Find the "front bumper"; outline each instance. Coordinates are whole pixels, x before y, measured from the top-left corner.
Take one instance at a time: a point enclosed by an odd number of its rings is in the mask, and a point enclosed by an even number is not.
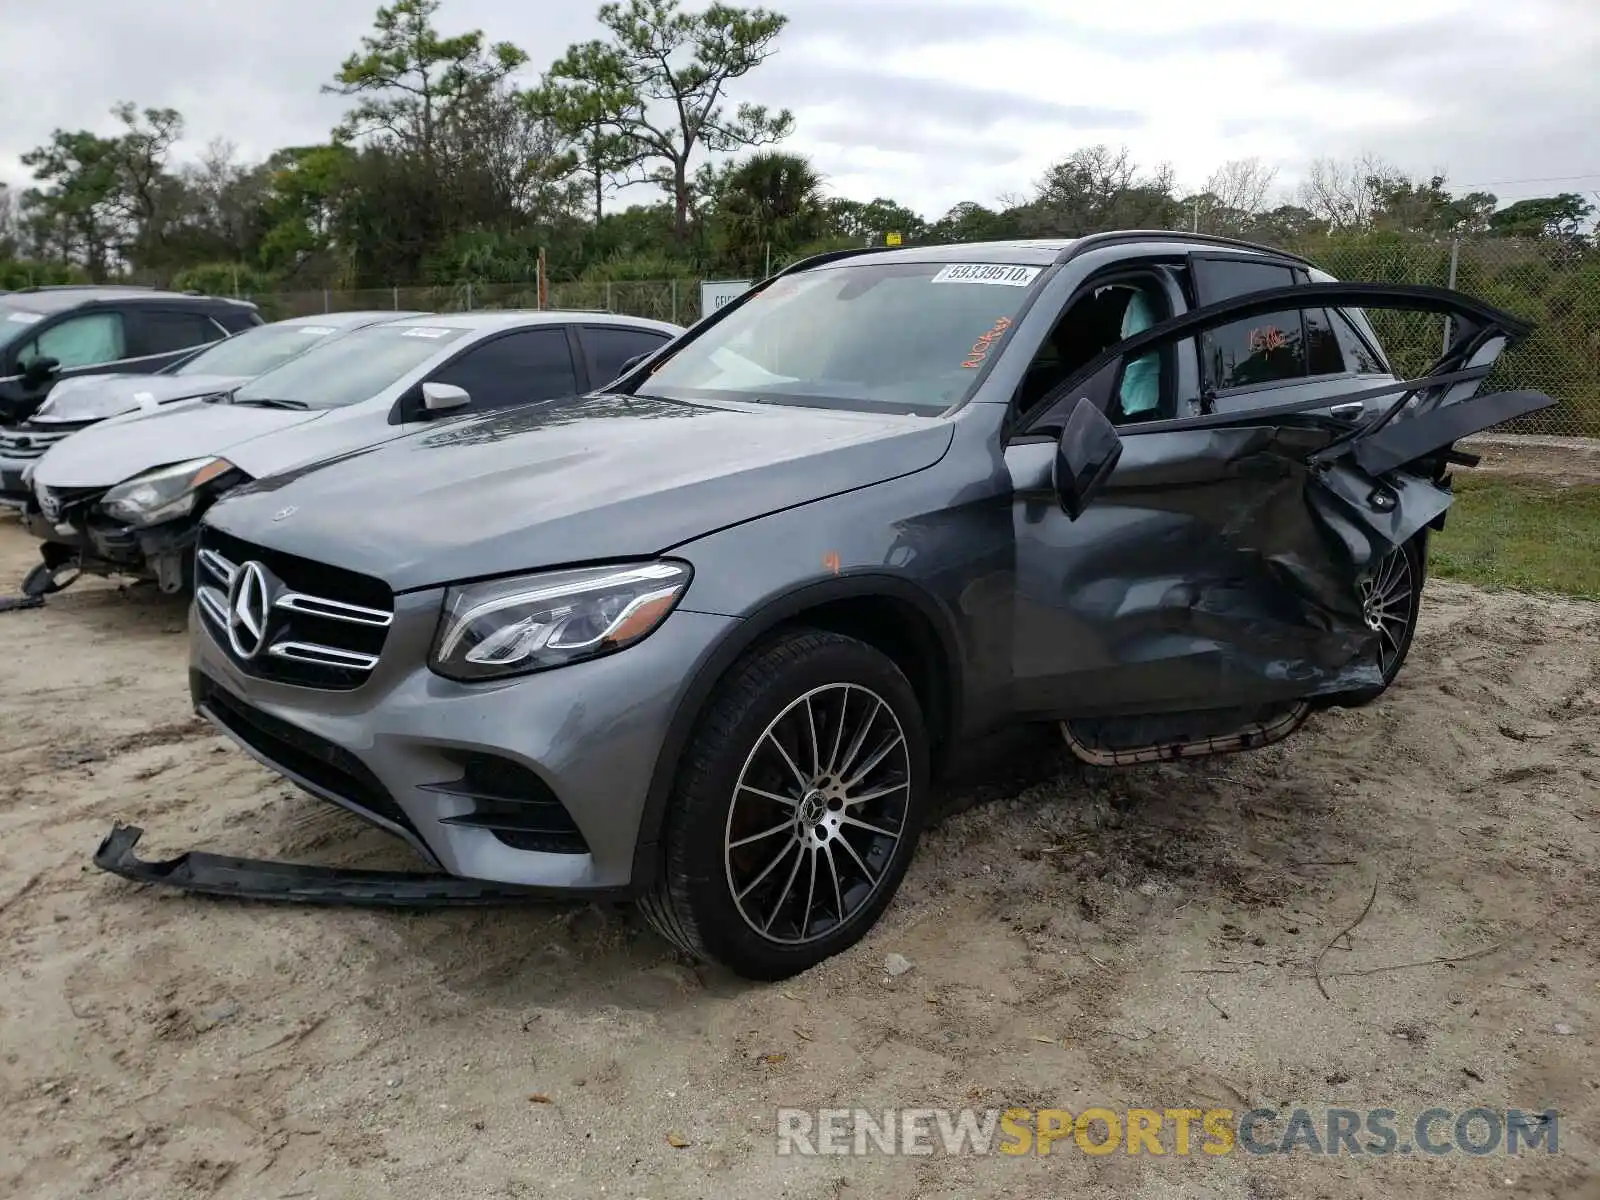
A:
[[[69,547],[83,556],[86,569],[115,572],[155,579],[166,592],[180,591],[185,578],[185,564],[192,558],[200,521],[192,515],[145,529],[113,523],[100,516],[76,514],[72,519],[51,522],[40,510],[36,500],[19,507],[25,530],[43,542]]]
[[[191,691],[197,710],[263,763],[314,795],[344,807],[409,842],[426,860],[452,875],[566,894],[617,894],[629,891],[645,803],[671,720],[699,668],[738,620],[679,610],[645,641],[611,656],[505,681],[467,685],[443,679],[426,666],[443,599],[442,589],[400,595],[379,663],[365,683],[349,691],[331,691],[271,682],[247,674],[198,611],[191,614]],[[577,833],[561,850],[529,848],[526,837],[486,826],[485,809],[509,813],[556,800]],[[523,796],[486,797],[478,765],[498,764],[497,778],[529,781]]]
[[[86,531],[67,521],[55,522],[46,518],[35,503],[25,503],[19,508],[23,526],[30,534],[41,541],[68,546],[88,554],[95,554],[95,548]]]

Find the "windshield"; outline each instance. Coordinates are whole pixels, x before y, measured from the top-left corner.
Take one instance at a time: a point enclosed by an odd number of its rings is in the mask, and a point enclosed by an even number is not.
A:
[[[1006,335],[1044,268],[1035,266],[970,263],[855,263],[819,269],[776,281],[667,360],[640,388],[640,394],[659,394],[667,398],[738,399],[931,414],[942,412],[967,397],[981,367],[1003,348]]]
[[[320,345],[257,378],[233,393],[233,403],[278,404],[317,409],[342,407],[372,398],[467,333],[463,328],[402,324],[367,327]]]
[[[197,376],[206,375],[252,377],[263,374],[318,345],[319,341],[338,332],[334,326],[298,324],[257,326],[220,341],[186,361],[170,373],[179,376]]]
[[[43,319],[42,314],[5,305],[0,302],[0,349],[25,336],[33,326]]]

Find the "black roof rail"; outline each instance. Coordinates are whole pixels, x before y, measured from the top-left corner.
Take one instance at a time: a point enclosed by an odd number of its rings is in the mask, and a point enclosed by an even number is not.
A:
[[[752,287],[802,270],[849,258],[904,248],[900,247],[871,246],[869,247],[855,247],[818,253],[792,263],[769,276],[759,280]]]
[[[1310,268],[1317,265],[1309,259],[1289,251],[1240,239],[1218,235],[1167,230],[1121,230],[1086,235],[1077,239],[1058,254],[1056,261],[1058,265],[1089,251],[1115,245],[1155,241],[1181,243],[1197,243],[1235,249],[1244,249],[1299,263]]]

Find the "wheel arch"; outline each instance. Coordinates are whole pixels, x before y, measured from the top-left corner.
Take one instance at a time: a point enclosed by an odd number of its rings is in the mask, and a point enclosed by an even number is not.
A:
[[[708,655],[680,693],[653,767],[635,843],[629,890],[636,892],[652,885],[660,868],[660,837],[673,787],[698,719],[711,695],[736,664],[764,641],[789,628],[819,628],[855,637],[886,653],[906,675],[922,704],[936,771],[961,722],[963,702],[960,645],[953,620],[936,599],[923,588],[897,575],[858,574],[812,583],[772,599],[738,623]]]

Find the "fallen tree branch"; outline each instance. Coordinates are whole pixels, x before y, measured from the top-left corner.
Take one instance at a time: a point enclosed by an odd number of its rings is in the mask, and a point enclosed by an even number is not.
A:
[[[1474,960],[1488,955],[1504,947],[1503,941],[1460,956],[1444,956],[1410,962],[1394,964],[1362,969],[1354,969],[1329,973],[1326,978],[1354,976],[1364,976],[1434,965],[1449,965]]]
[[[1371,892],[1365,905],[1356,919],[1339,931],[1327,942],[1318,955],[1313,964],[1313,974],[1319,991],[1325,999],[1331,1001],[1331,997],[1324,984],[1320,969],[1322,962],[1326,955],[1339,940],[1351,933],[1364,921],[1374,905],[1378,889],[1378,879],[1375,873]]]

